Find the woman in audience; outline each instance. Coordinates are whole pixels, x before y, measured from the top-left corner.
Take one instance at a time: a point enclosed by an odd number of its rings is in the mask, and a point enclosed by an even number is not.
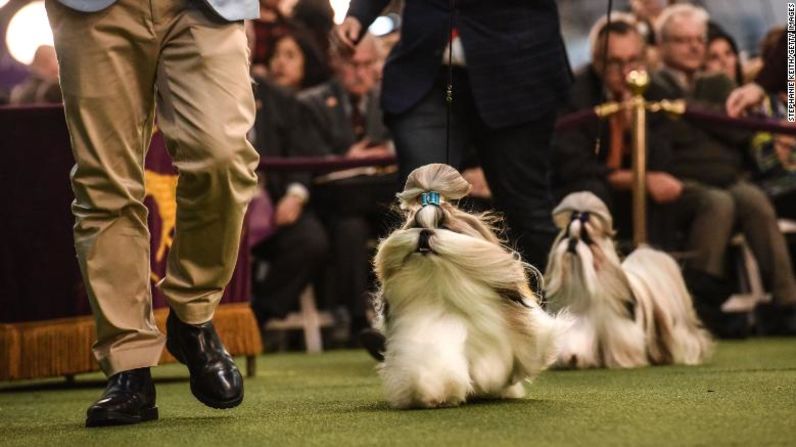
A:
[[[317,46],[312,36],[302,28],[293,28],[275,41],[273,52],[267,60],[268,72],[268,78],[277,85],[295,92],[310,87],[317,85],[329,79],[330,71],[326,58],[323,53]]]
[[[728,116],[737,117],[757,108],[763,104],[768,95],[778,95],[787,92],[787,80],[786,65],[788,57],[787,50],[787,34],[783,31],[775,38],[776,34],[766,36],[766,42],[769,48],[764,48],[763,57],[763,66],[753,81],[735,89],[729,96],[726,102],[726,109]]]
[[[743,72],[737,45],[734,39],[719,26],[713,23],[709,23],[705,68],[708,73],[723,73],[738,85],[744,82]]]

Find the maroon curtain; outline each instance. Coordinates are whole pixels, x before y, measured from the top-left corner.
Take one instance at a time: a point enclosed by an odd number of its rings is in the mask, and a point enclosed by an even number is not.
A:
[[[34,321],[91,314],[80,275],[73,244],[70,204],[73,198],[69,181],[69,173],[74,163],[70,147],[62,106],[42,106],[38,107],[0,107],[0,189],[5,199],[0,212],[0,323]],[[146,159],[148,194],[145,202],[149,209],[153,296],[155,307],[166,306],[165,298],[154,285],[165,274],[165,262],[170,239],[173,235],[174,187],[176,183],[176,172],[166,151],[162,137],[156,132]],[[249,256],[244,233],[236,270],[221,302],[247,301],[250,294]]]

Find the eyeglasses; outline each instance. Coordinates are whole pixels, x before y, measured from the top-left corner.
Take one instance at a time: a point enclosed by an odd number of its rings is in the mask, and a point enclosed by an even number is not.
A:
[[[707,42],[705,36],[669,36],[664,40],[678,45],[683,45],[692,44],[703,45]]]
[[[641,56],[627,59],[613,58],[608,58],[605,62],[607,70],[622,72],[628,69],[635,69],[640,68],[643,64],[643,58]]]
[[[354,70],[361,69],[367,70],[373,68],[377,61],[372,59],[363,61],[353,61],[352,59],[348,59],[343,62],[344,67]]]

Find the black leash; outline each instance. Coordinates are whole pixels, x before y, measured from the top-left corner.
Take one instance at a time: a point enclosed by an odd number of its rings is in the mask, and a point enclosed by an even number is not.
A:
[[[445,100],[446,100],[446,164],[450,164],[450,149],[452,112],[453,92],[453,72],[452,57],[453,51],[455,0],[450,0],[449,5],[450,9],[448,35],[449,39],[448,46],[448,75]]]

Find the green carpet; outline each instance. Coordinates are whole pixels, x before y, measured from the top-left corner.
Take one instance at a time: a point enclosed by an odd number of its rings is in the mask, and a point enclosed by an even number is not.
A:
[[[476,403],[453,409],[403,411],[389,410],[382,397],[374,364],[363,352],[341,351],[315,356],[299,354],[261,356],[258,362],[259,376],[245,381],[246,396],[241,408],[225,411],[207,409],[190,396],[184,368],[175,364],[155,369],[161,420],[136,426],[83,429],[84,408],[100,394],[102,377],[98,374],[79,376],[75,384],[67,386],[60,380],[0,384],[0,446],[148,446],[319,445],[336,446],[361,445],[516,445],[531,446],[656,445],[753,446],[796,445],[796,339],[759,339],[741,342],[721,342],[711,363],[698,367],[661,367],[622,371],[552,371],[541,374],[525,400]]]

